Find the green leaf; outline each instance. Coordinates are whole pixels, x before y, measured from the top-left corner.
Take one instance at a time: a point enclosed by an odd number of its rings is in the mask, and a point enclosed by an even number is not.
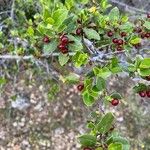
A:
[[[99,147],[94,150],[103,150],[103,148],[101,147]]]
[[[55,23],[54,22],[54,27],[57,28],[61,25],[62,25],[62,24],[67,17],[68,15],[68,10],[66,9],[59,9],[55,11],[52,18],[54,19]]]
[[[81,3],[84,4],[88,3],[90,1],[88,0],[80,0]]]
[[[93,68],[94,74],[97,76],[101,77],[105,79],[111,75],[111,71],[106,67],[102,68],[97,67]]]
[[[79,51],[83,49],[82,40],[80,37],[76,37],[71,35],[68,35],[69,40],[75,42],[71,44],[69,44],[69,50],[74,51]]]
[[[150,74],[150,69],[148,68],[149,69],[144,69],[140,68],[142,69],[137,69],[138,72],[140,76],[149,76]]]
[[[69,10],[75,5],[74,0],[65,0],[65,4],[66,6]]]
[[[2,77],[0,77],[0,85],[4,85],[6,83],[6,79]]]
[[[96,136],[90,135],[91,134],[87,134],[83,135],[78,138],[82,146],[86,146],[93,147],[96,145]]]
[[[97,33],[98,32],[93,29],[84,28],[83,30],[85,33],[88,39],[91,39],[100,40],[100,35]]]
[[[105,89],[106,89],[106,82],[103,78],[99,77],[97,77],[96,82],[96,87],[97,87],[99,91],[101,91]]]
[[[120,29],[125,31],[128,32],[132,32],[133,30],[134,25],[132,23],[128,22],[124,23],[124,24],[119,26]]]
[[[108,8],[112,6],[112,5],[108,3],[108,0],[100,0],[100,6],[103,10],[104,11]]]
[[[98,132],[103,133],[101,134],[108,132],[110,128],[111,128],[115,118],[114,117],[112,113],[107,113],[101,120],[97,125],[97,128]]]
[[[148,29],[150,29],[150,22],[148,21],[144,21],[146,22],[142,25]]]
[[[47,55],[51,53],[56,50],[58,43],[56,40],[54,40],[49,43],[44,45],[43,50],[44,54]]]
[[[69,75],[65,77],[66,82],[73,83],[77,83],[79,80],[80,76],[74,73],[70,73]]]
[[[135,44],[137,44],[141,42],[141,38],[134,36],[130,39],[130,43],[134,45]]]
[[[123,150],[122,144],[120,143],[112,143],[108,146],[108,150]]]
[[[54,20],[54,19],[50,17],[48,18],[44,21],[48,24],[49,24],[53,25],[55,21]]]
[[[73,56],[73,60],[76,67],[79,67],[87,63],[88,61],[88,55],[89,54],[85,53],[79,51]]]
[[[132,89],[135,91],[133,92],[138,93],[142,91],[146,91],[147,87],[145,84],[141,83],[140,83]]]
[[[120,16],[120,13],[118,8],[116,7],[115,7],[110,11],[109,15],[109,19],[112,21],[118,21]]]
[[[58,59],[61,66],[64,66],[68,61],[69,60],[69,56],[66,54],[59,54],[59,55]]]
[[[131,72],[135,72],[136,70],[136,66],[134,64],[130,64],[128,67],[128,71]]]
[[[113,136],[109,138],[107,142],[107,144],[115,143],[118,142],[122,144],[122,149],[125,150],[130,150],[130,146],[129,141],[125,138],[118,136]]]
[[[118,93],[112,93],[110,96],[115,99],[119,99],[117,100],[122,99],[122,96]]]
[[[91,122],[87,124],[87,128],[92,129],[96,128],[95,127],[95,124]]]
[[[84,104],[88,106],[92,106],[93,105],[95,101],[94,97],[91,96],[88,91],[85,91],[83,94],[83,100]]]
[[[142,60],[141,61],[139,68],[145,69],[150,68],[150,58],[145,58]]]
[[[1,42],[0,44],[0,48],[1,50],[4,46]]]
[[[43,20],[46,21],[47,19],[48,18],[49,18],[51,14],[48,9],[48,8],[45,7],[43,11]]]
[[[33,36],[34,34],[34,29],[30,26],[29,28],[28,26],[27,33],[29,36]]]

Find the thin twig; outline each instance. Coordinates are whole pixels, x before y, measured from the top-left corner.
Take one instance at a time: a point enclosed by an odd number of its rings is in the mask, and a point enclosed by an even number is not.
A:
[[[0,59],[14,59],[18,60],[16,59],[21,60],[28,60],[36,58],[32,55],[26,56],[12,55],[8,55],[10,54],[6,55],[0,55]],[[41,55],[40,58],[47,58],[55,56],[54,57],[60,56],[59,55],[60,53],[52,53],[54,54],[46,55]],[[73,52],[68,53],[69,56],[72,56],[76,53]]]
[[[2,11],[1,13],[0,11],[0,15],[10,13],[12,11]]]
[[[126,11],[127,9],[130,13],[131,11],[136,13],[137,12],[144,13],[142,14],[147,14],[148,12],[149,11],[142,10],[128,5],[122,2],[120,2],[116,0],[108,0],[111,2],[119,5],[125,8]]]
[[[11,11],[10,16],[12,21],[14,22],[14,16],[15,4],[15,0],[13,0],[12,3]]]

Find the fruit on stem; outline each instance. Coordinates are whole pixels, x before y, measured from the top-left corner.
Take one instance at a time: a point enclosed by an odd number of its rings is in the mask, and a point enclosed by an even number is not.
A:
[[[140,91],[139,94],[141,97],[146,97],[146,92],[144,91]]]
[[[84,84],[82,83],[77,86],[78,91],[82,91],[84,88]]]
[[[119,100],[117,99],[113,99],[111,102],[111,103],[113,106],[117,106],[119,104]]]
[[[49,37],[47,36],[46,35],[43,39],[44,44],[45,43],[49,43],[50,41]]]

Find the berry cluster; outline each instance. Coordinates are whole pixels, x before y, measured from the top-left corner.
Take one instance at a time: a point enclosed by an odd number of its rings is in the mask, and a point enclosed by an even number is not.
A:
[[[60,41],[60,45],[59,43],[58,48],[60,51],[61,52],[64,54],[68,53],[68,48],[69,40],[67,36],[63,34],[64,35],[62,35],[59,37]]]
[[[120,39],[116,38],[113,38],[112,41],[115,45],[117,50],[118,51],[122,51],[123,50],[123,46],[125,42],[123,41],[125,40],[121,39],[127,36],[127,33],[125,32],[121,32],[120,35],[121,38]],[[107,36],[110,37],[111,37],[115,34],[114,33],[113,31],[109,31],[108,33],[107,31]]]
[[[144,97],[148,96],[146,97],[150,98],[150,90],[146,90],[148,91],[141,91],[140,90],[139,95],[144,98]]]
[[[113,99],[111,102],[111,103],[113,106],[117,106],[119,104],[119,100],[117,99]]]

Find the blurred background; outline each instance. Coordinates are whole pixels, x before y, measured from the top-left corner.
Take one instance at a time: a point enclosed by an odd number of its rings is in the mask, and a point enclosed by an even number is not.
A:
[[[95,110],[99,111],[99,104],[102,108],[103,106],[100,99],[92,108],[87,108],[83,103],[80,94],[76,89],[76,86],[60,84],[44,70],[46,69],[41,67],[40,68],[36,67],[30,62],[5,61],[5,63],[0,58],[0,136],[0,150],[76,150],[80,149],[80,145],[77,142],[76,138],[79,134],[84,133],[87,129],[85,125],[90,112]],[[105,109],[107,111],[111,110],[115,115],[117,119],[116,124],[116,129],[119,130],[122,135],[128,137],[131,144],[131,150],[150,150],[150,107],[150,100],[145,98],[143,99],[133,93],[132,87],[141,80],[134,80],[130,79],[124,75],[111,77],[108,82],[108,89],[120,92],[124,97],[123,103],[116,108],[109,106]],[[119,7],[123,11],[128,12],[129,6],[142,11],[148,11],[150,8],[150,0],[110,0],[112,4]],[[2,14],[2,12],[11,10],[12,2],[11,0],[0,0],[0,19],[1,23],[3,19],[9,17],[5,14]],[[58,67],[54,67],[61,72]]]

